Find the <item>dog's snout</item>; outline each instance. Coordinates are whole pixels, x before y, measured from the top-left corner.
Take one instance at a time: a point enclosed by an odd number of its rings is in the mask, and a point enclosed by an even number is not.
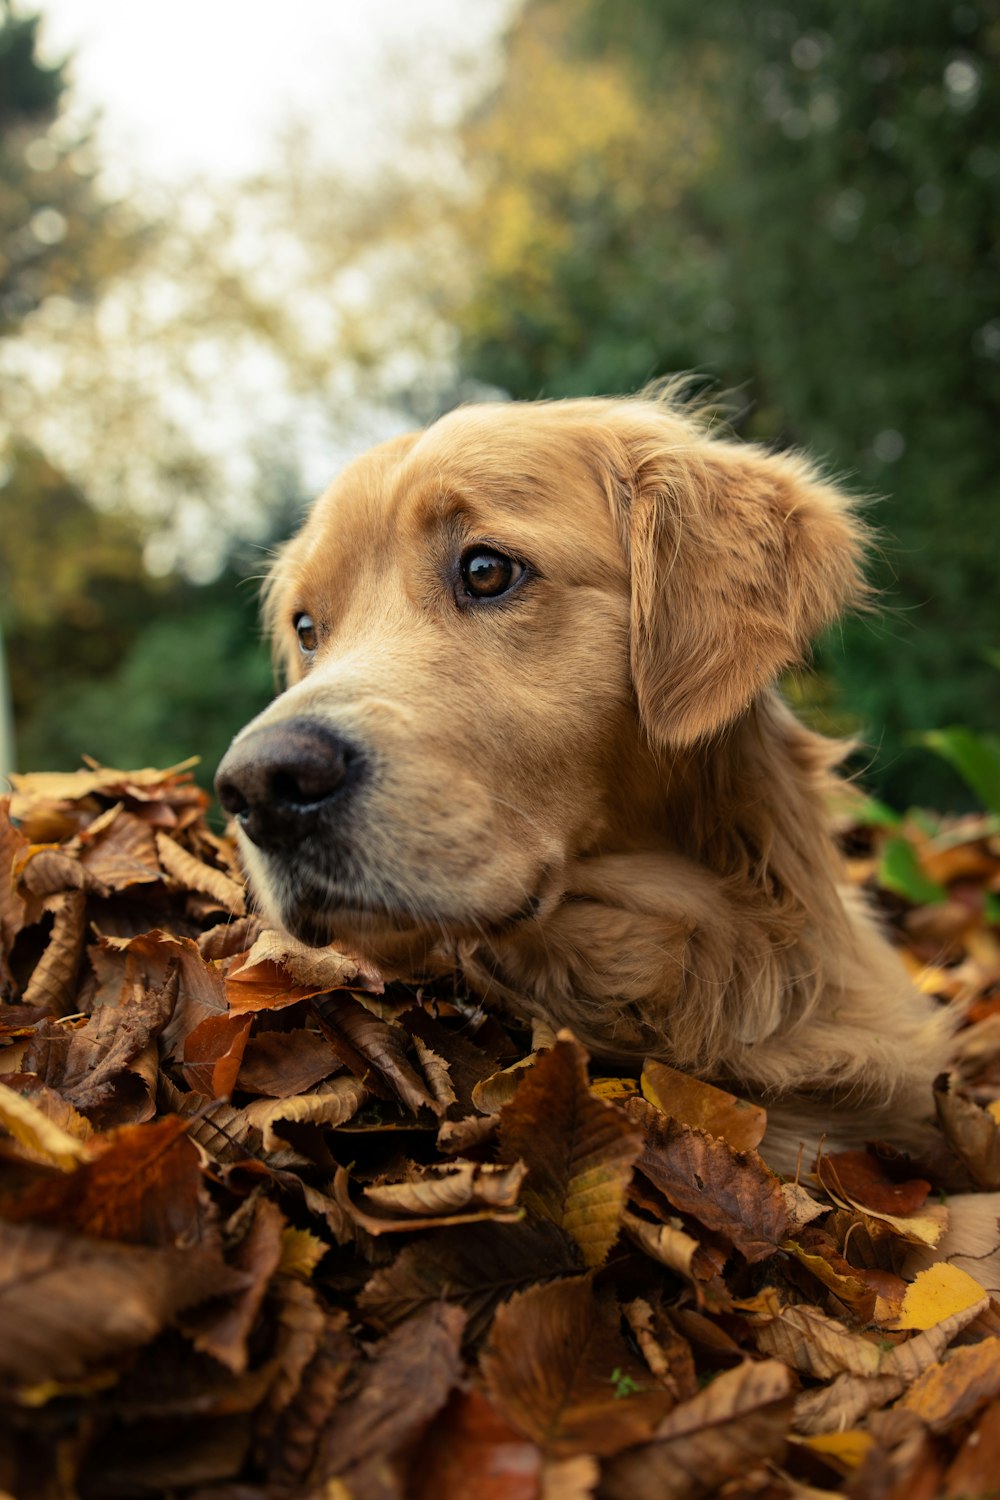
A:
[[[306,718],[291,719],[256,729],[233,745],[221,762],[214,782],[222,808],[236,819],[249,838],[262,849],[290,849],[315,830],[323,816],[361,780],[364,761],[356,748],[324,725]]]

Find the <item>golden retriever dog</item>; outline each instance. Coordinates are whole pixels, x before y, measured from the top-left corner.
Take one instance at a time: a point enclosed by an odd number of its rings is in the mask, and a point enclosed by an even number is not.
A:
[[[596,1054],[618,1062],[651,1056],[763,1099],[772,1112],[774,1157],[830,1128],[840,1142],[887,1133],[896,1144],[919,1143],[931,1106],[931,1079],[946,1063],[951,1025],[945,1012],[916,991],[858,895],[847,887],[829,824],[839,748],[800,724],[777,694],[776,678],[805,655],[812,637],[865,594],[861,570],[866,531],[850,499],[802,457],[720,437],[669,396],[470,406],[379,447],[344,470],[281,556],[267,589],[266,613],[291,685],[236,737],[217,774],[221,803],[235,817],[247,870],[265,916],[311,944],[339,944],[374,961],[389,978],[458,969],[483,1000],[569,1028]]]

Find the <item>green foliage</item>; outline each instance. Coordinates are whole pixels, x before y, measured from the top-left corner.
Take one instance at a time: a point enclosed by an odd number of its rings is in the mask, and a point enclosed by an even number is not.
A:
[[[882,497],[872,511],[885,539],[873,571],[884,603],[881,619],[849,622],[818,658],[864,736],[879,747],[872,779],[895,802],[939,799],[955,789],[906,739],[914,724],[959,722],[988,729],[992,691],[982,648],[995,632],[998,543],[993,455],[1000,385],[1000,321],[997,308],[1000,87],[1000,24],[990,0],[951,5],[808,0],[784,10],[723,0],[706,7],[691,0],[533,0],[512,33],[506,81],[469,142],[484,185],[481,236],[472,236],[474,289],[462,316],[466,367],[524,397],[639,388],[653,374],[696,368],[746,397],[745,435],[807,446],[862,492]],[[585,150],[560,166],[561,192],[546,178],[543,124],[525,113],[524,92],[543,71],[539,48],[562,73],[578,68],[577,111],[587,122]],[[592,118],[615,93],[607,75],[617,65],[636,113],[603,142]],[[524,219],[516,243],[531,248],[518,275],[494,246],[508,243],[513,200]],[[507,133],[522,149],[496,150]],[[569,233],[553,233],[552,218],[567,222]],[[605,96],[591,84],[598,67]]]
[[[964,727],[955,726],[944,730],[927,731],[914,737],[916,742],[935,752],[955,768],[986,809],[1000,816],[1000,737],[994,735],[976,734]]]
[[[173,763],[198,752],[203,758],[198,776],[207,784],[233,732],[266,703],[274,688],[268,654],[258,635],[256,595],[231,570],[210,586],[200,588],[174,578],[152,579],[142,567],[142,531],[136,519],[100,513],[37,453],[16,450],[6,484],[0,486],[0,609],[16,716],[20,766],[31,770],[73,768],[84,752],[103,762],[127,767]]]
[[[880,887],[894,892],[919,905],[939,903],[947,899],[948,891],[923,873],[914,846],[903,837],[891,837],[885,841],[880,858],[877,878]]]
[[[52,116],[65,87],[62,64],[45,68],[38,60],[37,51],[39,16],[16,16],[8,0],[0,4],[0,129],[10,120]]]
[[[257,629],[255,596],[246,589],[239,598],[236,578],[229,573],[208,589],[176,586],[161,600],[159,616],[145,622],[115,667],[96,679],[78,678],[42,688],[30,715],[23,719],[19,735],[20,761],[34,770],[74,767],[84,753],[106,764],[125,766],[168,765],[199,753],[198,779],[208,786],[233,733],[266,704],[275,689],[268,654]]]

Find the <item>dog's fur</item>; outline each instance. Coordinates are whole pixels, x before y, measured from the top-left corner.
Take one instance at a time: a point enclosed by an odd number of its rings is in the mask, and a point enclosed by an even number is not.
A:
[[[950,1023],[912,984],[844,876],[828,823],[840,749],[795,720],[773,685],[823,627],[866,594],[861,569],[866,530],[849,498],[803,458],[719,437],[672,399],[636,398],[474,406],[451,413],[424,432],[390,441],[346,468],[281,556],[267,590],[267,616],[291,685],[241,736],[294,719],[321,722],[360,750],[369,772],[327,828],[290,855],[263,851],[244,839],[247,866],[265,914],[310,940],[340,943],[400,976],[457,967],[485,998],[571,1028],[596,1053],[618,1060],[651,1055],[790,1107],[795,1131],[810,1108],[820,1129],[836,1119],[842,1136],[891,1131],[894,1141],[918,1140],[934,1074],[946,1061]],[[495,600],[471,600],[462,590],[461,557],[480,542],[526,565],[520,585]],[[320,634],[311,660],[300,653],[292,621],[306,611]]]

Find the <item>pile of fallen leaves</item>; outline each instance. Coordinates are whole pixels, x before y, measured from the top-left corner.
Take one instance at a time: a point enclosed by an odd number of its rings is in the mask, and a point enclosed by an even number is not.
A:
[[[638,1079],[604,1078],[569,1034],[521,1033],[448,985],[387,988],[348,957],[298,948],[248,914],[233,847],[205,822],[206,800],[184,769],[18,777],[0,820],[0,1493],[30,1500],[170,1495],[212,1500],[392,1500],[649,1500],[693,1496],[971,1496],[995,1491],[1000,1464],[1000,1316],[983,1280],[934,1255],[954,1189],[1000,1187],[1000,948],[997,930],[1000,846],[994,824],[870,818],[846,834],[854,876],[876,890],[917,981],[967,1012],[963,1087],[941,1088],[942,1150],[921,1164],[883,1147],[804,1162],[798,1182],[779,1180],[758,1156],[764,1111],[651,1062]]]

